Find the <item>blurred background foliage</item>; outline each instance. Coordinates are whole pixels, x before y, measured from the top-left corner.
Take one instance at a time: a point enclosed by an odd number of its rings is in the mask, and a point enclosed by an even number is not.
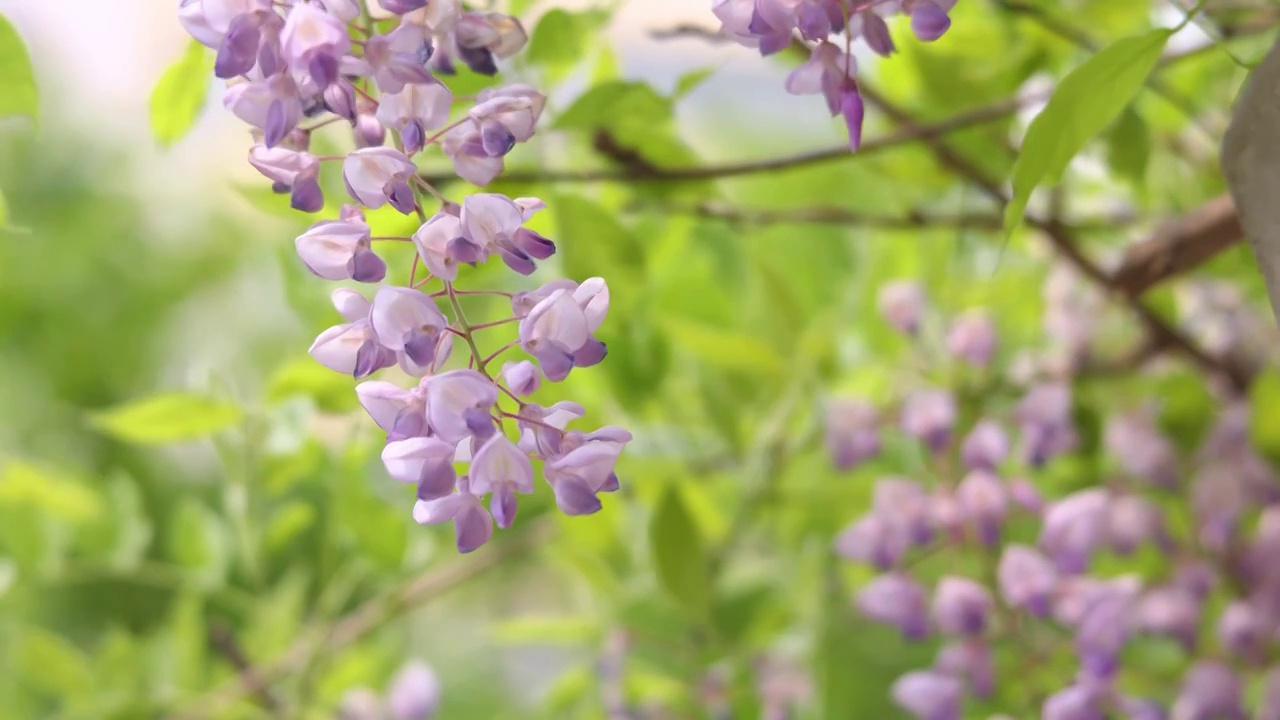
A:
[[[988,306],[999,326],[1002,368],[1018,349],[1043,344],[1043,292],[1055,255],[1034,228],[1003,238],[997,207],[923,140],[771,171],[702,177],[668,171],[808,153],[815,139],[724,103],[695,142],[679,109],[725,66],[691,67],[665,89],[621,75],[614,49],[600,39],[620,2],[577,5],[511,0],[530,30],[530,45],[501,78],[535,83],[552,97],[539,140],[518,150],[491,191],[548,200],[534,227],[558,241],[561,253],[538,276],[607,277],[614,303],[601,335],[612,351],[607,362],[543,393],[579,401],[590,411],[582,426],[621,424],[637,434],[620,467],[624,488],[594,517],[560,518],[543,492],[522,510],[522,523],[473,555],[456,557],[448,529],[415,526],[409,496],[381,470],[377,429],[358,412],[351,381],[317,366],[304,354],[312,336],[335,321],[324,284],[303,270],[289,242],[310,221],[253,179],[211,212],[157,228],[132,190],[112,180],[131,164],[129,149],[98,145],[83,118],[50,117],[2,129],[0,182],[9,210],[0,242],[0,718],[332,718],[349,688],[382,688],[407,658],[425,658],[444,682],[442,718],[618,718],[615,697],[649,718],[756,718],[780,696],[799,718],[898,718],[885,689],[906,668],[927,663],[935,648],[910,646],[851,612],[850,590],[867,577],[833,558],[832,537],[867,506],[874,477],[927,472],[917,448],[901,444],[851,473],[836,473],[820,448],[822,401],[846,393],[886,403],[926,381],[963,389],[966,419],[1016,401],[998,376],[921,363],[921,353],[875,314],[875,292],[888,279],[919,279],[939,314]],[[1268,3],[1213,16],[1176,37],[1157,79],[1031,208],[1078,226],[1083,250],[1110,265],[1129,245],[1224,191],[1215,151],[1245,68],[1270,43]],[[1023,97],[1021,110],[944,134],[945,146],[1000,184],[1010,176],[1016,140],[1047,90],[1101,44],[1179,20],[1165,2],[963,0],[952,31],[937,44],[904,43],[891,61],[863,58],[866,85],[889,105],[871,103],[866,138],[882,138]],[[1104,462],[1096,429],[1104,417],[1148,399],[1161,400],[1161,423],[1189,451],[1213,414],[1220,391],[1202,371],[1172,353],[1163,360],[1079,380],[1076,412],[1094,436],[1036,478],[1047,491],[1094,483]],[[1253,308],[1263,293],[1248,247],[1239,242],[1190,275],[1149,291],[1145,301],[1172,327],[1188,321],[1182,298],[1207,282],[1227,283]],[[1095,325],[1100,357],[1121,357],[1138,331],[1123,303],[1111,303]],[[743,86],[755,102],[819,117],[821,101],[786,96],[775,77]],[[374,235],[412,232],[413,220],[377,211]],[[453,91],[466,95],[495,81],[463,73]],[[714,43],[688,28],[652,43]],[[762,61],[743,50],[731,62],[794,66],[796,56]],[[517,290],[510,277],[491,268],[470,272]],[[1256,346],[1268,347],[1271,324],[1263,314]],[[391,255],[388,265],[405,274],[408,258]],[[340,130],[316,143],[348,143]],[[806,221],[814,208],[836,219]],[[470,188],[446,186],[455,201]]]

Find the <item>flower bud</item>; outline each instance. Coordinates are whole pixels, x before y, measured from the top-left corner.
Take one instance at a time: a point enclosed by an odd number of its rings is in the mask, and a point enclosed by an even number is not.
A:
[[[991,547],[999,544],[1001,528],[1007,512],[1007,504],[1005,490],[999,479],[992,473],[981,470],[976,470],[967,474],[956,489],[956,497],[967,519],[974,527],[980,542]]]
[[[970,579],[954,576],[947,576],[940,580],[936,589],[933,610],[937,625],[942,632],[953,635],[980,635],[985,631],[992,608],[991,598],[985,588]]]
[[[984,311],[970,311],[957,318],[952,325],[946,340],[947,350],[955,358],[980,368],[986,367],[990,362],[996,350],[996,329],[990,317]]]
[[[874,515],[868,515],[850,525],[836,537],[836,552],[847,560],[862,562],[882,571],[891,569],[901,560],[907,549],[907,538],[903,527]]]
[[[995,420],[985,419],[978,422],[966,437],[962,446],[962,459],[969,469],[994,470],[1007,458],[1009,451],[1009,437]]]
[[[1239,679],[1227,665],[1213,661],[1202,661],[1191,668],[1184,677],[1181,690],[1172,708],[1171,720],[1217,720],[1224,718],[1231,720],[1244,720],[1247,716],[1242,706],[1242,686]]]
[[[919,331],[925,307],[925,298],[923,289],[919,284],[908,281],[895,281],[882,286],[878,295],[878,308],[882,316],[901,333],[908,335],[916,335]]]
[[[961,705],[963,698],[963,684],[955,678],[941,673],[929,671],[915,671],[898,678],[892,686],[891,691],[894,702],[919,720],[958,720],[961,716]]]
[[[859,610],[871,620],[897,626],[905,639],[913,640],[921,639],[929,635],[929,623],[924,590],[913,580],[905,575],[894,573],[879,576],[863,587],[857,594],[856,603]]]
[[[876,456],[880,451],[877,413],[873,407],[865,403],[848,400],[835,400],[826,405],[825,445],[833,464],[838,470],[847,471]]]
[[[921,441],[933,452],[937,453],[943,451],[949,443],[957,412],[954,398],[949,392],[938,389],[923,389],[915,392],[908,396],[903,405],[901,419],[902,430],[907,434]]]

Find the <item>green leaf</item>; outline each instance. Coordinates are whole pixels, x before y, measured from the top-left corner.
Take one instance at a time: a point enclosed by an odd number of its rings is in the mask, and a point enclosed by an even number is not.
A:
[[[1065,77],[1058,85],[1044,110],[1031,123],[1013,170],[1013,196],[1005,211],[1004,228],[1010,233],[1020,224],[1032,191],[1043,181],[1057,179],[1084,145],[1115,119],[1135,96],[1156,64],[1172,30],[1159,28],[1142,35],[1122,39],[1099,51]]]
[[[219,585],[225,576],[230,557],[230,542],[227,531],[218,515],[195,500],[185,500],[172,515],[169,528],[170,542],[169,554],[174,561],[192,570],[199,580],[209,586]]]
[[[43,693],[62,698],[72,697],[92,688],[94,676],[89,656],[69,641],[49,631],[35,627],[29,627],[22,631],[17,650],[17,663],[19,672],[32,688]]]
[[[701,614],[707,611],[711,598],[711,580],[709,563],[704,551],[702,538],[676,486],[668,485],[651,519],[649,531],[652,554],[657,576],[667,592],[695,613]]]
[[[0,509],[13,509],[42,517],[60,520],[75,524],[82,524],[97,518],[104,508],[99,495],[72,477],[46,468],[19,461],[11,461],[5,465],[0,475]]]
[[[662,324],[676,346],[684,348],[712,367],[758,375],[778,376],[785,371],[785,363],[778,353],[768,346],[748,335],[676,319],[668,319]]]
[[[1151,153],[1151,138],[1150,131],[1144,119],[1131,105],[1121,115],[1108,133],[1108,163],[1112,172],[1124,178],[1137,187],[1141,187],[1145,180]]]
[[[38,98],[33,68],[24,43],[14,27],[0,14],[0,89],[0,118],[22,116],[35,120],[38,114]],[[0,212],[0,225],[3,225],[3,214]]]
[[[673,99],[678,100],[683,98],[693,91],[710,77],[715,72],[715,68],[702,68],[681,75],[677,81],[673,95]]]
[[[1274,461],[1280,461],[1280,371],[1270,369],[1255,379],[1250,389],[1250,417],[1249,428],[1251,443],[1262,453]]]
[[[499,623],[491,628],[492,637],[500,643],[515,645],[584,645],[597,642],[600,632],[599,624],[595,619],[587,616],[545,617],[520,617]]]
[[[279,552],[314,525],[318,515],[312,505],[306,502],[296,500],[289,503],[275,513],[264,534],[264,542],[267,548],[273,552]]]
[[[164,147],[170,146],[185,136],[194,125],[206,101],[213,64],[213,57],[206,47],[193,40],[188,45],[184,55],[166,69],[152,92],[150,99],[150,117],[153,136]]]
[[[311,398],[319,409],[329,412],[339,413],[354,409],[358,402],[353,389],[354,383],[350,377],[336,373],[321,365],[308,356],[288,363],[273,374],[268,385],[267,396],[269,400],[276,402],[299,395]]]
[[[540,19],[531,36],[526,55],[527,60],[532,63],[552,66],[572,64],[579,59],[583,52],[587,35],[579,30],[579,23],[575,14],[557,8],[549,11]]]
[[[101,431],[123,441],[142,444],[158,444],[185,441],[207,437],[237,425],[242,419],[242,411],[238,406],[226,401],[194,393],[174,392],[128,402],[110,409],[91,413],[89,417],[90,424]]]
[[[0,191],[0,230],[6,227],[8,223],[8,219],[9,215],[8,206],[2,191]]]

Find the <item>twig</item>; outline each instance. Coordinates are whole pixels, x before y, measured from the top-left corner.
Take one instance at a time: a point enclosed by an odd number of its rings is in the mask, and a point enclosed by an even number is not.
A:
[[[336,622],[314,634],[300,638],[283,654],[258,666],[251,675],[266,683],[275,681],[307,663],[318,652],[331,653],[354,643],[409,610],[424,604],[515,557],[528,553],[541,546],[550,538],[553,526],[545,521],[526,523],[520,532],[475,554],[466,556],[413,577],[383,596],[369,600]],[[183,708],[166,716],[178,720],[193,720],[212,716],[252,690],[253,686],[246,681],[247,673],[243,671],[239,676],[183,704]]]
[[[282,714],[283,704],[272,691],[267,681],[262,678],[242,649],[230,625],[224,622],[217,622],[209,630],[209,644],[239,672],[239,680],[247,693],[255,697],[259,704],[270,714]]]
[[[836,160],[856,161],[879,152],[917,141],[938,137],[957,131],[1003,119],[1013,115],[1024,106],[1044,97],[1026,97],[1019,99],[1005,99],[977,109],[960,113],[946,120],[917,126],[864,142],[857,153],[851,153],[847,144],[783,157],[704,166],[571,170],[528,170],[503,173],[498,180],[513,183],[549,182],[554,183],[586,183],[612,181],[641,182],[676,182],[714,179],[796,168]],[[421,176],[433,185],[457,181],[456,175],[443,173]]]
[[[885,229],[915,229],[935,227],[997,231],[1003,230],[1003,218],[996,213],[980,212],[949,214],[937,214],[921,209],[912,208],[900,214],[877,214],[860,212],[843,208],[818,206],[793,209],[748,210],[711,202],[689,206],[662,206],[663,213],[688,215],[751,225],[776,224],[826,224],[844,226],[861,226]],[[1132,214],[1127,212],[1110,217],[1087,218],[1072,221],[1072,227],[1084,231],[1113,229],[1134,221]]]

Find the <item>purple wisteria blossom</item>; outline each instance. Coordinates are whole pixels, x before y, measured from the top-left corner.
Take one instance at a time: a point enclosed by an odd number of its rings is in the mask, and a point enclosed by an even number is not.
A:
[[[179,0],[178,19],[195,39],[215,51],[214,73],[227,81],[222,104],[253,129],[249,162],[301,211],[320,212],[326,205],[320,182],[322,164],[333,163],[354,203],[313,224],[293,241],[301,264],[320,279],[366,283],[367,291],[340,288],[331,297],[342,321],[319,334],[308,351],[319,364],[362,381],[355,390],[361,404],[387,438],[380,455],[389,479],[414,487],[413,518],[423,525],[452,523],[459,552],[472,552],[516,521],[519,496],[536,492],[535,462],[561,510],[574,516],[600,510],[602,495],[620,489],[617,464],[632,434],[612,425],[587,432],[567,427],[586,412],[572,402],[539,406],[528,400],[575,369],[594,366],[607,355],[599,333],[609,312],[610,294],[605,279],[559,280],[505,289],[462,287],[468,269],[500,257],[514,286],[556,252],[556,244],[528,225],[546,204],[536,198],[473,192],[459,203],[448,200],[419,174],[418,159],[432,152],[451,159],[462,179],[484,185],[501,172],[506,154],[533,138],[547,98],[528,84],[495,85],[465,99],[456,97],[445,80],[461,64],[488,76],[528,42],[522,23],[502,13],[470,9],[458,0],[381,0],[379,9],[359,0]],[[422,720],[435,714],[439,685],[424,665],[405,668],[377,712],[402,720]],[[385,206],[419,219],[416,230],[404,236],[378,236],[363,213]],[[311,137],[331,125],[346,125],[353,147],[337,155],[312,155]],[[378,243],[401,242],[417,251],[407,278],[389,268]],[[472,295],[511,298],[493,319],[468,316]],[[411,387],[371,376],[384,370],[409,378]]]

